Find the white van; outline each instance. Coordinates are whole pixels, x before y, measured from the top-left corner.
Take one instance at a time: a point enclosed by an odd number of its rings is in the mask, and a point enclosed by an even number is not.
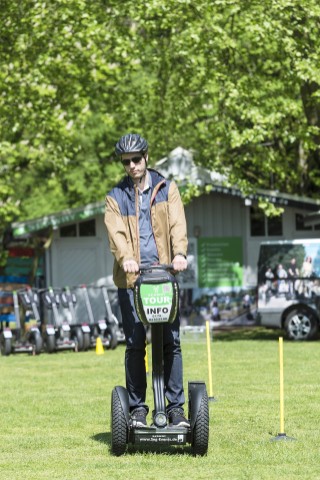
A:
[[[320,239],[304,239],[289,241],[273,241],[261,243],[258,262],[258,290],[257,319],[259,324],[268,327],[284,329],[291,340],[308,340],[315,339],[319,333],[320,315]]]

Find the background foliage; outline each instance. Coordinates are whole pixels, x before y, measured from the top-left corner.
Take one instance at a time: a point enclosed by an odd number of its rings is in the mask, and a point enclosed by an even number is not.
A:
[[[161,158],[178,145],[194,150],[196,161],[221,172],[228,172],[230,181],[245,190],[261,187],[311,196],[316,195],[320,184],[319,159],[320,44],[319,39],[320,7],[315,0],[267,0],[263,2],[245,2],[238,0],[147,0],[143,2],[111,0],[58,0],[54,2],[31,0],[11,1],[1,0],[0,19],[0,86],[0,151],[1,159],[0,174],[1,228],[14,219],[26,219],[50,213],[66,207],[77,206],[103,199],[106,192],[122,175],[122,170],[114,160],[113,147],[119,136],[129,131],[137,131],[148,137],[152,162]]]

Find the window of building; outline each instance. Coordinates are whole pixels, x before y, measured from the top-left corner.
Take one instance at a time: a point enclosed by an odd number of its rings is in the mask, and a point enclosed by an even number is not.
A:
[[[60,237],[64,238],[85,237],[92,237],[96,236],[96,224],[95,219],[89,219],[91,220],[84,221],[77,224],[77,223],[66,225],[60,226]]]
[[[69,225],[65,225],[60,227],[60,237],[76,237],[77,235],[77,225],[75,224],[71,224]]]
[[[250,207],[250,232],[251,236],[283,236],[283,219],[282,215],[274,217],[267,217],[262,210],[256,207]]]
[[[80,237],[84,237],[95,236],[96,234],[96,229],[95,220],[93,219],[91,220],[79,223],[79,235]]]
[[[295,217],[296,231],[308,231],[312,230],[312,226],[305,226],[304,223],[304,218],[302,214],[296,213]]]
[[[268,235],[271,236],[282,236],[283,234],[283,226],[282,215],[278,215],[280,216],[271,217],[267,218],[268,231]]]
[[[265,216],[262,210],[251,206],[250,211],[250,230],[251,236],[264,236],[266,235],[265,224]]]

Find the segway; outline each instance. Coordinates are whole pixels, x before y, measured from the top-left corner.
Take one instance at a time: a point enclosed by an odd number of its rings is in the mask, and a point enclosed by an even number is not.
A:
[[[16,322],[16,318],[14,313],[12,312],[13,302],[13,296],[12,291],[0,291],[0,347],[1,355],[5,356],[9,356],[12,352],[13,335],[12,330],[10,327],[10,322]]]
[[[113,313],[109,297],[108,288],[104,285],[100,286],[104,300],[107,318],[108,320],[108,324],[114,326],[116,333],[117,343],[124,343],[125,341],[125,337],[124,333],[123,328],[115,314]]]
[[[91,346],[96,347],[97,338],[100,337],[103,347],[110,349],[115,349],[118,343],[117,341],[116,324],[107,322],[106,318],[105,303],[100,287],[93,286],[89,287],[82,285],[81,289],[85,305],[88,322],[91,334],[90,335]],[[90,288],[90,296],[89,293],[88,288]],[[92,300],[89,300],[91,296]]]
[[[30,287],[26,288],[18,291],[18,297],[20,298],[23,308],[25,312],[25,321],[28,316],[32,318],[36,322],[31,327],[27,333],[27,340],[32,346],[32,353],[37,355],[41,353],[43,346],[43,341],[41,333],[41,321],[39,311],[39,303],[40,305],[39,296],[37,290]],[[18,318],[18,309],[17,300],[14,295],[15,305],[15,309],[16,315]],[[15,347],[15,352],[17,349],[17,344]]]
[[[76,340],[77,346],[78,351],[87,351],[90,346],[90,326],[86,322],[80,321],[77,318],[75,307],[77,303],[77,297],[74,291],[71,291],[70,287],[65,286],[59,293],[60,299],[64,314],[68,317],[68,323],[70,324],[71,332],[71,338]]]
[[[38,355],[41,353],[43,345],[42,337],[40,331],[40,318],[37,307],[38,297],[37,292],[29,288],[18,291],[12,291],[14,313],[16,326],[13,330],[9,329],[4,330],[3,335],[3,339],[1,339],[1,351],[2,355],[9,355],[12,353],[29,353],[33,355]],[[25,313],[23,323],[20,314],[19,297],[22,303]],[[32,316],[35,323],[31,325],[29,329],[26,329],[26,324],[29,320]]]
[[[71,349],[77,352],[78,350],[78,344],[75,338],[72,338],[70,324],[66,320],[62,318],[59,312],[60,301],[59,292],[51,287],[42,291],[42,300],[47,311],[47,317],[49,317],[49,311],[51,314],[50,316],[54,322],[48,322],[49,318],[46,319],[46,330],[44,338],[45,349],[48,353],[52,353],[61,350]],[[55,332],[53,336],[51,332]]]
[[[128,444],[140,446],[186,445],[191,444],[192,454],[204,456],[207,452],[209,432],[209,413],[207,392],[205,382],[201,381],[188,382],[188,419],[191,427],[175,427],[169,425],[166,409],[163,364],[163,324],[172,323],[176,317],[179,299],[179,291],[178,284],[175,278],[169,271],[173,269],[172,265],[157,265],[159,266],[140,267],[140,275],[134,287],[134,298],[137,314],[143,325],[151,325],[152,345],[152,376],[154,403],[151,426],[142,427],[136,427],[130,417],[128,392],[123,386],[117,386],[112,390],[111,405],[111,450],[114,455],[119,456],[125,453]]]

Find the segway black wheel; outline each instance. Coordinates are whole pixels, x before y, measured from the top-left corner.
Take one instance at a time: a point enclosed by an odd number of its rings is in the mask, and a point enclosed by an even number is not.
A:
[[[127,443],[127,437],[128,431],[125,414],[124,414],[120,400],[120,399],[115,388],[112,392],[111,419],[111,450],[113,455],[118,456],[125,454]]]
[[[74,340],[76,341],[77,345],[77,351],[86,351],[89,349],[90,345],[90,334],[86,332],[83,332],[81,327],[76,327],[74,334]]]
[[[195,424],[193,428],[193,432],[192,451],[195,456],[202,456],[206,455],[208,449],[209,431],[209,416],[208,397],[206,391],[202,398],[199,410],[197,416]]]
[[[51,353],[55,352],[56,348],[56,342],[55,335],[47,335],[45,338],[45,348],[46,352],[50,354]]]
[[[109,346],[108,348],[113,350],[114,349],[117,347],[118,341],[117,333],[117,329],[115,325],[108,325],[106,330],[105,337],[106,338],[109,340]]]
[[[84,349],[84,338],[83,340],[84,335],[82,331],[81,327],[76,327],[73,338],[77,345],[77,351],[83,351]]]
[[[90,333],[88,332],[84,332],[83,335],[83,351],[88,351],[90,347],[91,343]]]
[[[6,338],[2,336],[1,335],[0,342],[1,356],[8,356],[11,354],[12,350],[12,342],[11,338]]]
[[[40,333],[38,332],[37,331],[34,335],[33,341],[34,347],[34,351],[35,355],[39,355],[41,352],[43,348],[43,340]]]

